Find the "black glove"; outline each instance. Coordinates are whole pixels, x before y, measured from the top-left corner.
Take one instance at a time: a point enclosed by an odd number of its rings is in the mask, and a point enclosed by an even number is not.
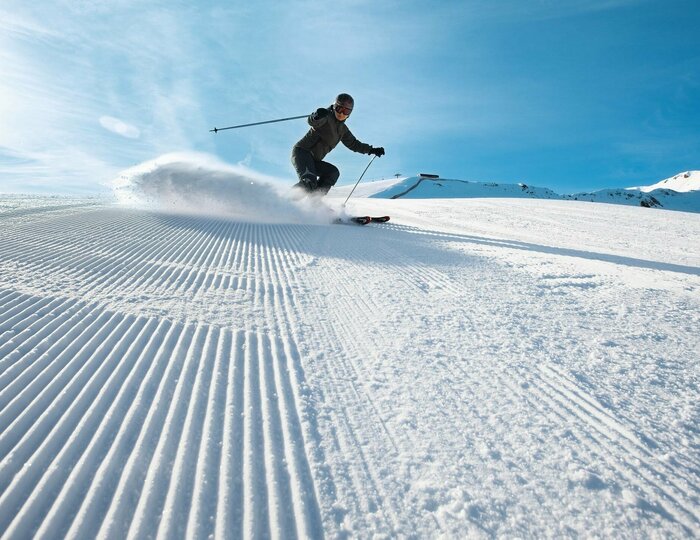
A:
[[[385,151],[383,147],[373,147],[370,151],[369,153],[374,155],[378,157],[385,155]]]
[[[319,120],[329,115],[329,113],[328,109],[324,108],[321,108],[317,109],[313,116],[314,116],[314,119]]]

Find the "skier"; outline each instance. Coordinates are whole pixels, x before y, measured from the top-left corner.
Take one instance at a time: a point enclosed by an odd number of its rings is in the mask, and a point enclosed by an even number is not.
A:
[[[350,94],[342,93],[337,96],[334,104],[326,108],[319,108],[309,116],[307,122],[311,127],[305,135],[294,146],[291,157],[293,165],[299,178],[299,182],[294,187],[306,193],[325,195],[336,182],[340,174],[338,168],[322,159],[341,142],[352,151],[367,154],[372,154],[379,157],[385,154],[384,148],[376,147],[363,143],[356,139],[345,123],[353,109],[354,101]]]

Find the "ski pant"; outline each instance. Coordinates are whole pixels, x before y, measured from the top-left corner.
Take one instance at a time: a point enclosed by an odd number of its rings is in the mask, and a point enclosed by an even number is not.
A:
[[[325,195],[338,180],[340,173],[336,167],[330,163],[316,160],[311,152],[302,148],[294,147],[291,158],[294,167],[299,178],[299,183],[294,186],[299,187],[310,193],[314,192]]]

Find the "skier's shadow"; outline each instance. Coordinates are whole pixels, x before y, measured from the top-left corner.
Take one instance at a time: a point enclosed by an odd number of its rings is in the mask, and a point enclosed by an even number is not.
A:
[[[690,266],[649,260],[614,254],[551,246],[514,240],[431,230],[393,223],[373,224],[365,225],[270,223],[255,223],[218,218],[194,216],[186,217],[162,214],[161,218],[168,226],[202,232],[208,236],[223,237],[231,241],[249,242],[263,248],[290,250],[316,257],[328,257],[364,262],[375,262],[380,264],[405,265],[418,261],[440,266],[463,265],[476,256],[440,246],[440,242],[459,242],[600,261],[620,265],[700,276],[700,267]]]
[[[563,248],[514,240],[502,239],[448,232],[432,231],[409,226],[393,224],[389,227],[396,231],[425,236],[434,240],[442,240],[462,242],[549,254],[595,260],[626,266],[687,274],[700,276],[700,267],[689,266],[671,263],[641,259],[627,256],[568,248]]]
[[[387,223],[366,225],[346,224],[330,224],[261,223],[200,216],[186,216],[162,213],[157,216],[168,228],[181,229],[184,234],[198,236],[201,242],[220,246],[224,249],[243,244],[264,251],[268,250],[303,254],[316,258],[327,258],[363,263],[374,263],[385,266],[411,265],[417,262],[436,265],[464,265],[476,257],[456,250],[446,250],[427,237],[419,237],[405,230],[387,227]]]

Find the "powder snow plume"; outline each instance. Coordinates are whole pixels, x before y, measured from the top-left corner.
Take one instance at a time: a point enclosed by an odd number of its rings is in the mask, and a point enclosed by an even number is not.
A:
[[[164,155],[126,170],[113,183],[113,190],[118,200],[124,204],[171,212],[222,217],[258,222],[275,223],[328,223],[331,218],[331,209],[309,200],[298,202],[291,199],[290,185],[242,166],[227,164],[210,155],[197,153],[174,153]]]

